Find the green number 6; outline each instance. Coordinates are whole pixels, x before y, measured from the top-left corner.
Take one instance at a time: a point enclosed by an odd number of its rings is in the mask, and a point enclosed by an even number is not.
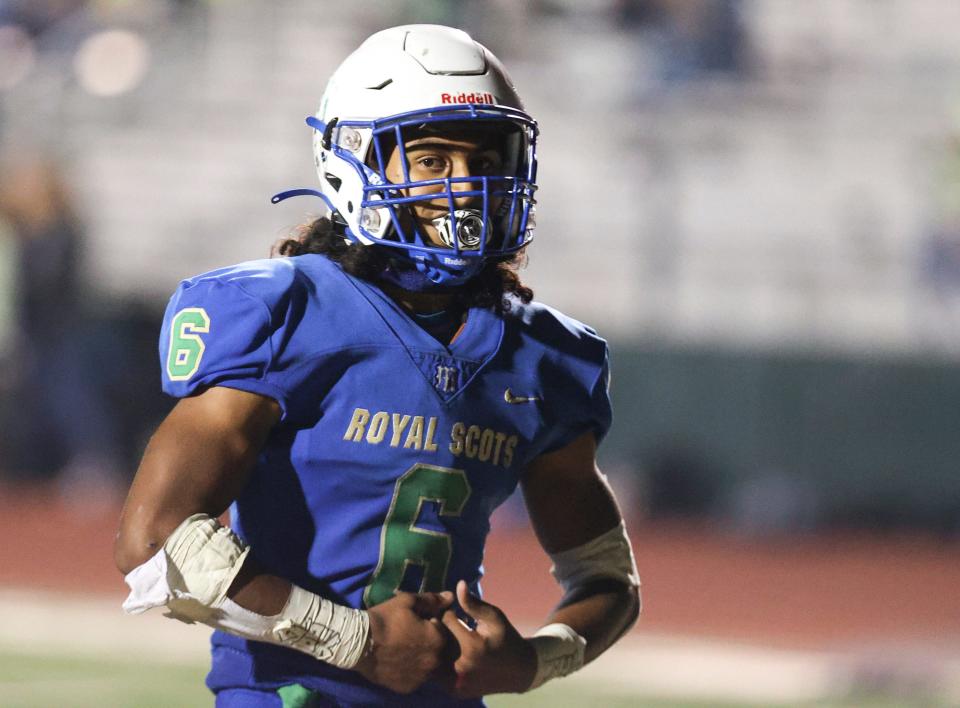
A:
[[[170,329],[170,342],[166,366],[169,379],[174,381],[187,380],[197,372],[205,349],[205,344],[199,335],[210,331],[210,318],[203,308],[190,307],[179,311],[173,318]]]
[[[438,501],[440,516],[460,516],[472,491],[464,471],[425,464],[416,464],[398,479],[391,505],[381,532],[380,558],[370,583],[364,591],[364,605],[371,607],[391,598],[400,587],[408,566],[417,565],[424,569],[420,592],[437,592],[443,589],[452,552],[452,541],[449,534],[415,526],[424,501]]]

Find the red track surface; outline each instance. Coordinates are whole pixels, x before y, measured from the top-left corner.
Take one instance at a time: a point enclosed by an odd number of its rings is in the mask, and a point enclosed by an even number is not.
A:
[[[834,647],[897,641],[928,641],[960,645],[960,544],[947,545],[925,537],[822,536],[755,542],[692,527],[649,525],[633,528],[634,545],[644,583],[644,615],[636,631],[711,636],[785,646]],[[111,508],[95,515],[81,515],[43,492],[17,493],[0,489],[0,585],[124,596],[124,585],[112,562],[111,547],[119,510]],[[548,573],[549,563],[528,532],[495,532],[488,544],[485,587],[487,599],[502,606],[511,616],[523,622],[534,623],[560,595]]]

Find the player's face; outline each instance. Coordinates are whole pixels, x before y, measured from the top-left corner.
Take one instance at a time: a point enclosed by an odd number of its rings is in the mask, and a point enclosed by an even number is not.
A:
[[[481,131],[418,136],[404,142],[410,181],[436,180],[503,175],[505,171],[502,151]],[[409,210],[421,230],[434,245],[445,246],[433,221],[448,214],[451,205],[445,195],[431,200],[413,202]],[[390,182],[399,183],[406,182],[402,164],[403,154],[395,147],[386,166],[386,177]],[[456,209],[483,209],[481,196],[455,196],[454,201]],[[446,193],[443,183],[403,190],[406,196],[417,196]],[[454,194],[479,190],[482,185],[478,182],[453,182],[450,189]],[[501,199],[492,198],[488,206],[489,213],[495,213]]]

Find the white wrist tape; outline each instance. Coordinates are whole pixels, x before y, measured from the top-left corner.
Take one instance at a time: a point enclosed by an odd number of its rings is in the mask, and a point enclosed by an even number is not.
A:
[[[345,669],[353,668],[363,656],[369,634],[369,615],[364,611],[339,605],[293,585],[290,597],[284,609],[277,617],[277,622],[272,630],[273,638],[268,641],[290,647],[309,654],[320,660]]]
[[[188,622],[197,621],[246,638],[291,647],[341,668],[353,668],[362,656],[369,632],[369,620],[366,612],[338,605],[294,585],[282,612],[272,616],[263,616],[246,609],[225,596],[250,549],[229,529],[207,515],[199,514],[188,518],[173,532],[159,552],[124,578],[132,590],[122,607],[127,613],[138,614],[153,607],[167,606],[169,616]]]
[[[624,523],[622,521],[618,526],[580,546],[550,555],[553,565],[551,572],[564,591],[564,601],[568,599],[587,583],[593,580],[605,578],[613,579],[632,587],[639,587],[640,581],[635,560]]]
[[[536,651],[537,659],[537,672],[529,689],[534,689],[551,679],[565,676],[581,668],[584,663],[586,640],[568,625],[557,623],[546,626],[537,631],[530,641]]]

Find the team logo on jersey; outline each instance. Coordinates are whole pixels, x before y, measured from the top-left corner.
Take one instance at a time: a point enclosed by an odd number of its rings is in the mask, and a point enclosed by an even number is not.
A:
[[[411,352],[415,362],[429,385],[443,400],[449,400],[457,395],[471,380],[482,363],[431,352]]]
[[[459,387],[459,372],[456,367],[448,366],[441,364],[437,364],[435,369],[434,384],[435,388],[442,393],[448,393],[456,391]]]

